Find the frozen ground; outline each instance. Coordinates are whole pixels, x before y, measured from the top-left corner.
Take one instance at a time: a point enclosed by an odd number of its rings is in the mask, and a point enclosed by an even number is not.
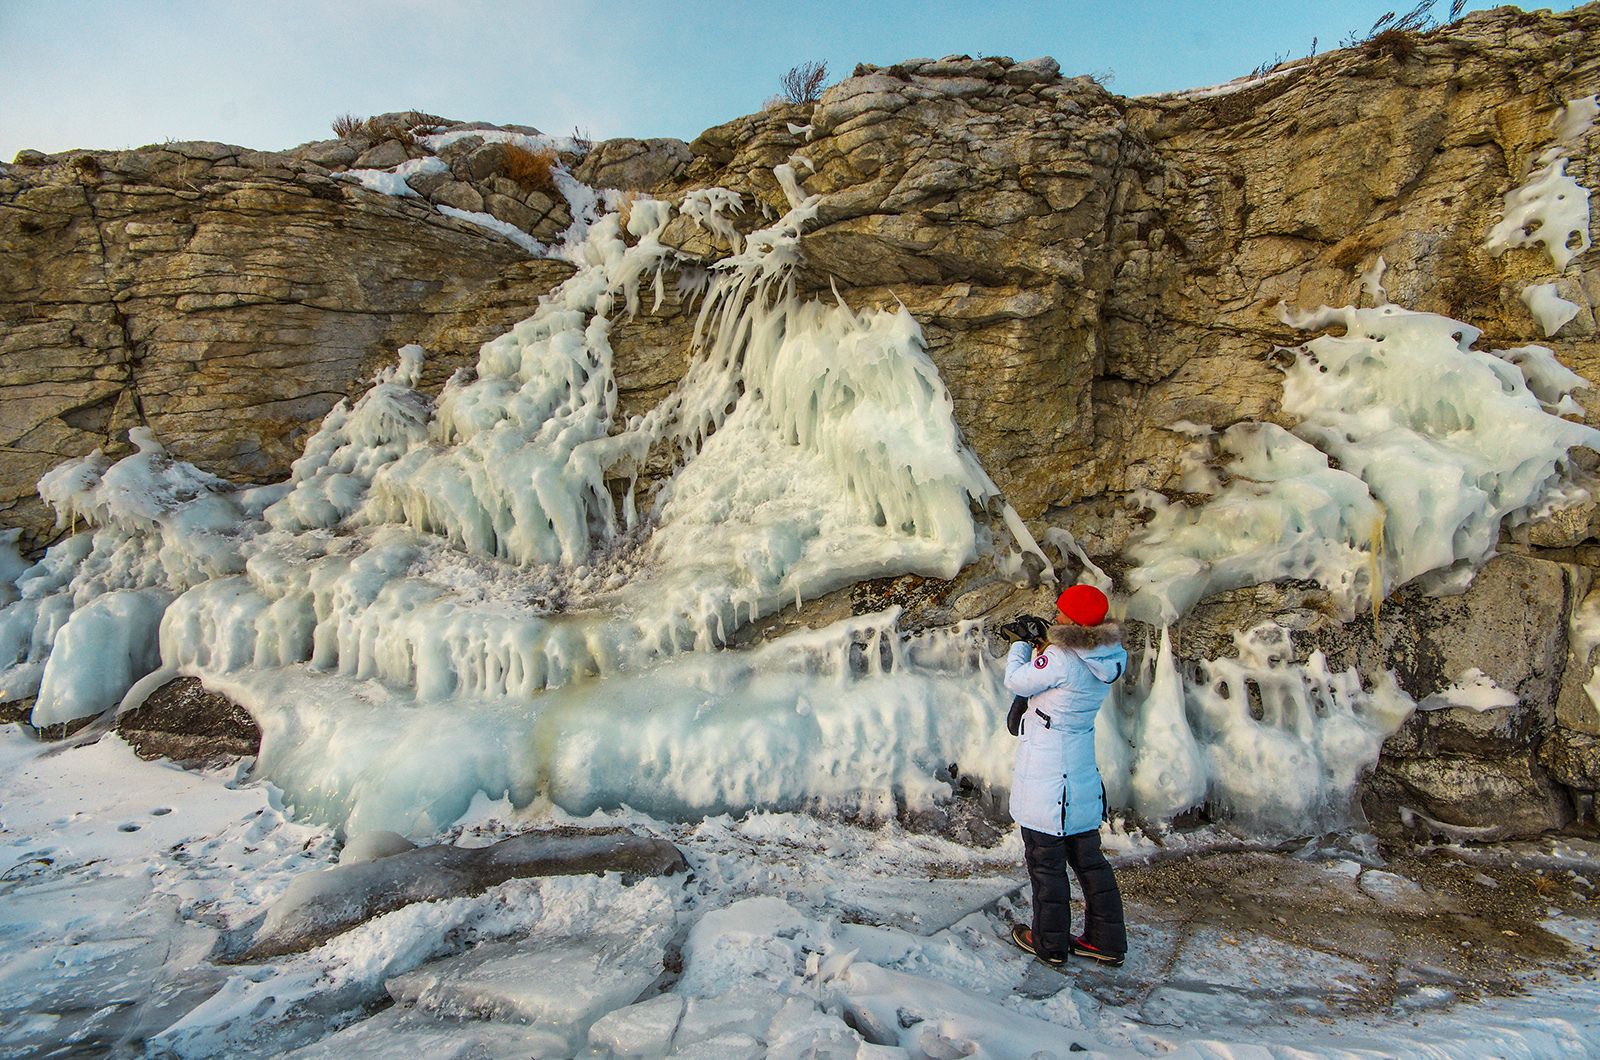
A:
[[[582,1056],[1028,1058],[1042,1052],[1125,1058],[1575,1057],[1600,1055],[1600,987],[1594,980],[1593,847],[1579,842],[1482,850],[1438,849],[1380,855],[1357,836],[1261,848],[1214,833],[1165,841],[1108,831],[1127,899],[1133,943],[1124,969],[1072,966],[1066,975],[1033,962],[1001,940],[1008,915],[1021,914],[1017,839],[984,851],[886,824],[872,828],[784,813],[671,825],[624,813],[576,821],[548,810],[518,813],[483,800],[437,840],[479,846],[521,829],[551,824],[623,825],[677,842],[693,873],[632,884],[600,876],[509,881],[481,894],[408,907],[375,919],[308,952],[250,966],[214,963],[211,955],[250,931],[297,875],[330,866],[340,845],[331,831],[288,819],[270,787],[239,782],[240,766],[201,773],[138,760],[117,737],[56,751],[6,726],[0,746],[0,1057],[139,1056],[500,1058]]]

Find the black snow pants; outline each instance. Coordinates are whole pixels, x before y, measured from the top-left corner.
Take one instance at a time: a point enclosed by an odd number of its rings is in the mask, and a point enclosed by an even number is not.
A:
[[[1039,957],[1064,958],[1070,954],[1073,938],[1071,931],[1071,886],[1066,870],[1069,864],[1084,894],[1085,912],[1084,941],[1099,951],[1120,956],[1126,952],[1127,942],[1122,903],[1112,867],[1101,850],[1098,829],[1067,836],[1055,836],[1022,827],[1025,857],[1031,883],[1033,913],[1032,932]]]

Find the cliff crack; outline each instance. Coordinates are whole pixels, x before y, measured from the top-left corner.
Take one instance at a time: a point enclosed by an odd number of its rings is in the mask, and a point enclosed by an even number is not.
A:
[[[116,299],[116,292],[111,280],[110,253],[105,234],[105,223],[96,207],[94,193],[88,174],[80,174],[76,180],[83,192],[85,205],[93,225],[99,252],[101,274],[113,319],[121,336],[127,375],[124,389],[128,394],[140,426],[148,426],[138,383],[137,368],[142,355],[133,334],[131,322]],[[109,432],[113,426],[112,418],[109,413],[103,428],[109,444],[117,440],[109,436]]]

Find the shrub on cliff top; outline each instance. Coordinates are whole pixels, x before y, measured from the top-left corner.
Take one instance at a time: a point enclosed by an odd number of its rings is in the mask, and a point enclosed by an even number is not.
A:
[[[809,62],[790,69],[781,80],[785,102],[796,104],[812,104],[818,102],[825,82],[827,71],[827,62]]]

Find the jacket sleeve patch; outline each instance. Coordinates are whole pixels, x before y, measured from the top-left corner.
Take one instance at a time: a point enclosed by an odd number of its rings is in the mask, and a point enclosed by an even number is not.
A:
[[[1042,654],[1036,658],[1034,664],[1035,668],[1043,670],[1048,667],[1048,657]]]

